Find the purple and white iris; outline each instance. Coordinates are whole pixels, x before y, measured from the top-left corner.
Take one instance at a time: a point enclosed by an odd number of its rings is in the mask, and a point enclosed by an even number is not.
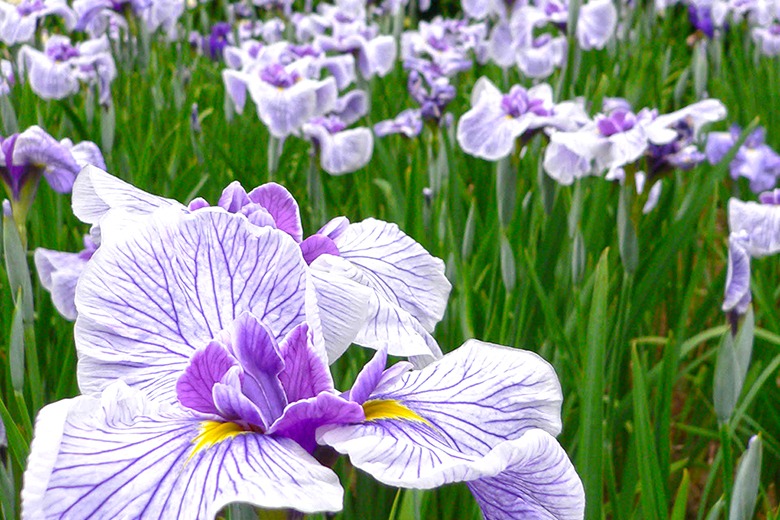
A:
[[[242,112],[248,91],[256,106],[258,115],[274,137],[282,138],[300,131],[304,124],[329,112],[335,104],[338,92],[336,80],[331,75],[322,80],[312,78],[311,68],[314,64],[311,59],[305,57],[286,65],[276,62],[254,61],[240,70],[227,69],[223,71],[223,78],[229,95],[233,101],[238,112]]]
[[[19,66],[22,71],[27,70],[31,88],[39,96],[44,99],[63,99],[78,92],[82,83],[97,87],[100,103],[105,105],[111,102],[110,86],[117,73],[107,37],[89,40],[73,45],[70,39],[64,36],[53,35],[47,41],[43,52],[28,46],[21,47],[19,55]]]
[[[82,396],[49,405],[39,413],[22,495],[23,518],[56,517],[210,518],[231,502],[246,502],[262,508],[288,508],[304,512],[339,511],[344,493],[335,474],[316,459],[331,447],[350,456],[352,463],[390,485],[426,489],[450,482],[467,482],[488,519],[535,515],[577,519],[583,516],[584,496],[581,482],[567,456],[554,437],[560,430],[561,390],[552,367],[533,353],[473,341],[418,372],[404,361],[385,370],[385,348],[362,370],[350,392],[336,393],[327,365],[327,353],[309,319],[307,287],[312,281],[302,249],[288,232],[268,226],[256,226],[243,214],[203,207],[190,213],[170,206],[137,218],[136,227],[112,230],[111,214],[100,222],[105,240],[87,265],[77,287],[76,338]],[[329,237],[350,231],[338,223],[328,227]],[[388,343],[401,340],[389,334]]]
[[[302,130],[304,136],[312,141],[314,151],[318,156],[322,169],[332,175],[339,175],[353,172],[365,166],[370,160],[373,153],[373,135],[369,129],[364,127],[349,129],[348,127],[366,114],[368,109],[368,102],[366,93],[361,90],[353,90],[337,100],[333,111],[328,115],[315,118],[303,125]]]
[[[746,139],[729,165],[731,177],[736,180],[741,177],[749,179],[751,192],[758,193],[775,188],[780,174],[780,157],[765,141],[765,129],[760,127],[753,131]],[[708,161],[712,164],[720,162],[737,142],[740,134],[740,128],[734,124],[729,132],[713,132],[709,134],[706,147],[706,154]]]
[[[725,312],[734,312],[740,314],[745,313],[752,298],[750,288],[750,268],[751,258],[759,258],[780,252],[780,190],[761,193],[759,202],[746,202],[731,198],[728,205],[730,233],[729,240],[728,267],[724,300],[722,308]]]
[[[472,92],[472,108],[461,117],[458,124],[457,135],[458,143],[466,153],[489,160],[495,161],[511,154],[514,149],[516,140],[520,138],[526,143],[536,131],[546,128],[565,130],[573,130],[587,121],[587,117],[580,105],[574,102],[555,104],[551,87],[546,82],[527,89],[519,85],[513,86],[508,94],[502,94],[488,78],[482,77],[477,81]]]
[[[96,145],[90,142],[83,142],[74,146],[69,139],[59,142],[38,126],[32,126],[23,132],[0,139],[0,178],[11,201],[15,217],[23,220],[35,196],[40,179],[42,175],[55,192],[70,193],[76,176],[82,167],[89,164],[105,167],[102,156]]]
[[[76,16],[65,0],[23,0],[16,2],[0,2],[0,41],[8,45],[31,41],[37,28],[38,21],[48,16],[57,16],[61,18],[68,32],[74,28],[76,21]]]

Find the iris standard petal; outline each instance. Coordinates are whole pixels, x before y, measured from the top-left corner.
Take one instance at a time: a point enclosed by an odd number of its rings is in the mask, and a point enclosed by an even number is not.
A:
[[[293,402],[315,396],[322,392],[334,390],[334,384],[327,363],[327,357],[322,353],[316,352],[310,336],[308,325],[305,323],[298,326],[290,332],[280,344],[280,349],[286,368],[278,375],[289,402]]]
[[[185,369],[192,354],[244,312],[252,312],[279,339],[304,319],[305,265],[298,246],[286,233],[271,228],[253,226],[243,216],[206,208],[187,216],[176,209],[154,213],[145,225],[136,227],[124,240],[102,245],[86,269],[77,289],[76,302],[79,313],[75,333],[79,359],[79,381],[83,394],[99,391],[112,380],[122,377],[130,386],[144,389],[151,397],[168,402],[176,400],[174,386],[179,373]]]
[[[293,441],[247,432],[233,432],[218,442],[198,449],[193,444],[203,432],[203,422],[181,411],[161,409],[118,382],[106,391],[100,399],[84,396],[55,403],[44,408],[39,414],[22,492],[23,519],[56,518],[213,518],[222,507],[232,502],[244,502],[265,508],[294,508],[302,512],[338,511],[341,507],[343,492],[335,474],[318,463]]]
[[[213,386],[222,380],[222,379],[232,367],[237,365],[235,358],[231,356],[223,345],[216,341],[212,341],[206,347],[195,352],[191,358],[188,365],[176,383],[176,391],[180,405],[206,414],[219,414],[215,406],[212,392]]]
[[[271,182],[262,185],[250,191],[248,195],[250,200],[255,203],[259,204],[268,211],[273,218],[277,228],[287,233],[297,242],[301,242],[303,234],[299,208],[297,202],[289,191],[282,186],[276,183]]]

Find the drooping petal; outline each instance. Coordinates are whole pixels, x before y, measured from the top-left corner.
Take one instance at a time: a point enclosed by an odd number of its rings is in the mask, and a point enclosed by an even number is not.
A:
[[[342,258],[329,255],[324,255],[317,258],[311,265],[314,280],[319,280],[320,290],[327,294],[338,288],[350,292],[347,300],[331,297],[332,300],[354,303],[357,295],[365,299],[359,314],[331,313],[323,323],[341,329],[346,318],[353,316],[361,316],[363,320],[356,330],[357,334],[351,337],[349,341],[374,349],[386,349],[390,354],[404,357],[421,356],[419,362],[425,364],[441,356],[439,347],[417,318],[386,297],[372,286],[373,279],[355,265]],[[344,352],[333,345],[328,345],[328,355],[331,363]],[[347,347],[349,343],[343,342],[343,349]],[[356,324],[351,319],[348,324]],[[344,340],[349,336],[343,333]],[[351,332],[352,328],[346,329]]]
[[[307,279],[306,292],[306,320],[312,329],[315,347],[327,353],[327,361],[331,363],[338,359],[355,339],[358,333],[365,325],[372,295],[370,289],[348,278],[331,273],[324,267],[330,259],[336,258],[329,255],[323,255],[313,262]]]
[[[532,430],[517,441],[500,445],[495,451],[496,457],[509,461],[504,471],[494,477],[484,478],[467,483],[482,510],[485,520],[502,520],[510,518],[527,518],[557,520],[578,520],[583,518],[585,502],[583,485],[565,451],[551,435],[541,430]]]
[[[559,519],[582,520],[584,512],[584,493],[581,481],[564,450],[550,434],[540,429],[527,430],[520,438],[501,442],[483,454],[465,454],[451,447],[435,428],[418,421],[406,420],[380,420],[367,422],[358,426],[324,426],[318,432],[318,441],[348,455],[352,464],[385,484],[405,488],[428,489],[455,482],[467,482],[482,509],[486,519],[492,520],[520,518]]]
[[[79,383],[84,394],[99,391],[112,380],[122,377],[130,386],[143,389],[153,398],[171,402],[175,399],[174,385],[179,373],[184,370],[195,350],[204,346],[218,333],[244,312],[250,312],[267,326],[278,340],[303,320],[305,265],[297,245],[286,233],[266,227],[254,227],[243,216],[206,208],[188,215],[176,209],[154,213],[146,224],[132,230],[124,240],[102,245],[88,266],[77,289],[76,302],[79,313],[75,331],[79,360]]]
[[[228,503],[244,502],[265,508],[293,508],[304,512],[339,511],[343,493],[335,474],[318,463],[293,441],[247,432],[236,431],[198,449],[193,444],[203,432],[203,422],[180,411],[162,409],[118,383],[105,391],[101,399],[83,396],[49,405],[40,412],[24,481],[22,505],[24,519],[55,518],[72,519],[93,518],[212,518]]]
[[[581,48],[584,50],[597,49],[602,49],[613,36],[617,25],[617,11],[612,0],[592,0],[582,5],[577,22],[577,38]]]
[[[425,330],[431,332],[443,316],[451,286],[444,274],[444,265],[443,261],[430,255],[422,246],[399,229],[397,225],[373,219],[367,219],[359,223],[352,224],[334,240],[340,252],[340,257],[347,260],[358,268],[366,278],[368,286],[386,299],[408,312],[420,322]]]
[[[35,265],[42,285],[50,292],[55,308],[68,320],[75,320],[77,316],[75,301],[75,291],[76,285],[89,259],[91,254],[61,252],[37,247],[34,254]]]
[[[20,134],[16,140],[13,152],[13,165],[32,165],[42,169],[52,189],[60,193],[70,193],[76,176],[80,169],[69,149],[58,142],[41,128],[37,126],[32,126]]]
[[[110,209],[121,209],[135,215],[148,215],[161,208],[173,206],[184,209],[182,205],[176,201],[153,195],[143,191],[94,166],[86,166],[79,174],[74,183],[72,200],[74,214],[82,221],[89,224],[96,224]]]
[[[320,125],[306,123],[303,127],[303,133],[311,139],[316,141],[320,149],[320,163],[324,171],[332,175],[339,175],[353,172],[365,166],[371,159],[373,152],[373,135],[368,128],[357,128],[345,130],[331,134],[328,130]]]

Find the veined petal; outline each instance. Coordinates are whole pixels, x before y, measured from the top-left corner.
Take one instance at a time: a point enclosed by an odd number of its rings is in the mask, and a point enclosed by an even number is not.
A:
[[[412,489],[429,489],[453,482],[467,482],[488,520],[523,518],[556,519],[582,519],[584,512],[584,493],[581,481],[564,450],[549,433],[538,429],[527,430],[520,438],[499,443],[484,454],[465,454],[451,447],[435,428],[418,421],[398,419],[366,422],[362,425],[325,426],[318,430],[318,441],[348,455],[352,464],[385,484]]]
[[[320,312],[326,311],[328,315],[323,315],[322,326],[342,331],[338,336],[343,339],[340,343],[326,342],[329,360],[332,362],[339,357],[351,342],[375,349],[387,349],[390,354],[401,356],[423,356],[429,359],[421,360],[425,364],[442,355],[437,344],[416,318],[396,304],[386,298],[373,287],[367,275],[353,264],[341,258],[330,255],[321,255],[311,265],[312,278],[318,291],[330,296],[334,291],[343,292],[347,297],[337,297],[336,293],[329,297],[336,305],[319,305]],[[345,305],[356,306],[356,311],[349,313],[341,310]],[[307,320],[311,321],[307,306]]]
[[[297,202],[287,189],[277,183],[269,182],[254,189],[247,195],[252,202],[259,204],[268,211],[273,218],[277,228],[288,233],[297,242],[301,242],[303,234],[299,208]]]
[[[322,392],[334,390],[334,384],[327,363],[327,359],[315,351],[312,338],[307,324],[303,323],[292,330],[282,342],[280,348],[285,364],[285,369],[278,375],[290,403],[306,398],[313,397]]]
[[[352,224],[334,240],[340,252],[340,256],[358,268],[365,277],[365,283],[378,294],[412,315],[420,322],[425,330],[431,332],[443,316],[451,286],[444,274],[444,262],[432,256],[418,243],[399,229],[397,225],[373,219],[367,219],[359,223]]]
[[[218,414],[218,410],[214,405],[212,390],[215,384],[221,381],[230,368],[237,364],[235,360],[221,343],[214,341],[207,345],[204,349],[196,351],[191,358],[189,364],[176,382],[176,391],[180,404],[186,407],[203,413]]]
[[[110,209],[121,209],[129,213],[139,215],[146,215],[164,207],[177,207],[183,210],[184,206],[176,201],[153,195],[141,190],[94,166],[86,165],[77,177],[73,187],[73,195],[72,200],[74,214],[82,221],[89,224],[96,224]]]
[[[306,284],[306,320],[312,329],[315,348],[327,353],[326,358],[331,363],[338,359],[355,339],[358,333],[365,325],[372,295],[370,289],[346,277],[330,273],[327,266],[337,258],[330,255],[322,255],[312,262]]]
[[[742,247],[753,257],[761,257],[780,252],[780,206],[769,204],[761,204],[754,202],[745,202],[732,198],[728,203],[729,226],[732,235],[746,237],[741,242]]]
[[[244,312],[250,312],[268,327],[277,341],[303,320],[305,266],[298,245],[284,232],[266,227],[254,227],[243,216],[206,208],[189,215],[176,210],[158,212],[148,217],[147,223],[132,230],[124,240],[101,246],[87,267],[77,288],[76,303],[79,314],[75,331],[79,360],[79,382],[83,393],[98,392],[112,381],[121,378],[131,386],[145,390],[151,397],[170,402],[175,401],[175,382],[195,351],[206,344]]]
[[[725,290],[724,301],[722,305],[722,311],[727,312],[733,310],[741,314],[745,313],[752,298],[750,288],[750,256],[744,248],[744,235],[740,236],[733,233],[729,239],[728,266]]]
[[[233,502],[246,502],[262,508],[293,508],[304,512],[337,511],[341,508],[342,490],[334,473],[318,463],[293,441],[248,432],[225,435],[195,451],[194,443],[202,433],[202,421],[180,411],[156,407],[120,382],[105,391],[101,399],[83,396],[46,406],[39,414],[22,493],[23,519],[54,518],[213,518],[222,507]]]
[[[585,497],[582,483],[565,451],[551,435],[541,430],[531,430],[517,441],[499,445],[494,451],[496,457],[507,460],[506,469],[496,476],[472,481],[468,485],[481,507],[485,520],[501,520],[513,518],[525,518],[559,520],[569,519],[576,520],[584,518]]]
[[[519,438],[526,430],[538,428],[557,436],[561,429],[560,407],[562,400],[561,388],[552,366],[535,353],[469,339],[464,345],[425,368],[405,373],[394,386],[378,395],[372,395],[369,399],[390,399],[398,401],[429,422],[456,448],[465,453],[484,453],[501,441]]]
[[[40,248],[36,248],[34,255],[35,264],[42,285],[50,292],[55,308],[68,320],[75,320],[77,316],[75,304],[75,287],[89,259],[80,253],[68,253]]]

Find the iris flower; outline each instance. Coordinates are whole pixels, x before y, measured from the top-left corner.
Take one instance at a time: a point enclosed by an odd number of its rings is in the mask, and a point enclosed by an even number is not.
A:
[[[0,1],[0,40],[6,44],[11,45],[30,41],[34,36],[39,20],[52,15],[61,17],[65,26],[68,31],[72,30],[76,22],[76,16],[65,0],[23,0],[16,2]]]
[[[107,238],[102,222],[109,220],[113,233],[120,236],[137,225],[138,218],[151,215],[162,209],[171,208],[182,213],[196,213],[203,210],[243,214],[253,226],[276,228],[288,234],[298,246],[308,266],[311,285],[307,286],[310,318],[322,331],[329,360],[334,362],[352,342],[371,348],[387,348],[391,355],[412,356],[418,364],[426,364],[442,355],[430,333],[443,316],[451,286],[444,275],[444,264],[395,225],[373,219],[351,224],[344,216],[336,218],[311,237],[304,239],[299,209],[296,201],[286,189],[275,183],[264,184],[247,193],[236,181],[224,190],[217,207],[211,208],[204,199],[196,199],[188,206],[144,192],[96,168],[86,168],[79,176],[74,189],[74,213],[83,221],[93,225],[93,234],[99,243]],[[355,321],[346,318],[355,315]]]
[[[742,176],[750,181],[750,188],[755,194],[772,189],[776,186],[780,173],[780,157],[766,142],[766,130],[760,126],[750,134],[740,148],[729,166],[731,177],[736,180]],[[706,155],[709,163],[714,164],[721,161],[738,140],[740,132],[740,128],[734,124],[729,132],[713,132],[709,134],[706,146]]]
[[[44,99],[62,99],[78,92],[82,82],[97,87],[100,102],[105,105],[111,102],[110,86],[117,74],[114,60],[111,54],[108,39],[104,36],[98,39],[88,40],[74,45],[68,37],[54,34],[46,41],[44,53],[28,46],[22,46],[19,55],[20,70],[27,70],[31,88],[39,96]]]
[[[59,142],[38,126],[33,126],[18,134],[13,134],[4,138],[0,137],[0,178],[11,201],[15,218],[21,223],[24,219],[35,196],[42,175],[55,192],[70,193],[76,176],[81,168],[87,164],[94,164],[101,167],[105,167],[102,156],[94,143],[84,142],[74,146],[69,139]]]
[[[543,83],[527,89],[519,85],[513,86],[508,94],[502,94],[488,78],[482,77],[477,81],[472,92],[472,108],[461,117],[458,124],[457,136],[458,142],[466,153],[494,161],[507,156],[514,150],[516,140],[521,137],[527,141],[533,132],[544,128],[573,129],[588,120],[579,103],[567,102],[556,105],[553,101],[552,89],[547,83]]]
[[[349,456],[353,464],[386,483],[410,488],[431,488],[450,482],[467,482],[488,519],[531,517],[582,519],[584,506],[583,487],[567,455],[554,438],[560,430],[561,390],[552,367],[533,353],[473,341],[420,371],[403,361],[385,370],[386,351],[382,348],[360,373],[351,391],[339,394],[334,388],[321,339],[309,323],[305,292],[309,274],[299,245],[284,231],[250,223],[246,216],[208,207],[188,214],[172,206],[140,218],[134,229],[111,230],[111,214],[100,223],[105,240],[87,266],[77,289],[76,343],[79,356],[78,381],[84,395],[47,406],[39,414],[22,492],[23,518],[55,517],[210,518],[230,502],[246,502],[262,508],[287,508],[305,512],[340,510],[343,492],[334,473],[317,460],[327,460],[330,447]]]
[[[730,232],[729,241],[728,267],[724,301],[721,308],[726,312],[744,313],[752,299],[750,289],[750,259],[771,255],[780,252],[780,189],[761,193],[759,202],[746,202],[731,198],[728,207]]]

